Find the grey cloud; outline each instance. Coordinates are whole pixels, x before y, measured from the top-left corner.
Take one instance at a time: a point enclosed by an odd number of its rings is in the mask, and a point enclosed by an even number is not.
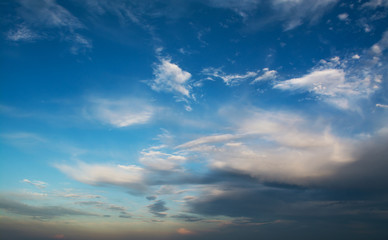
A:
[[[126,210],[126,208],[120,206],[114,205],[109,205],[111,206],[107,207],[107,209],[112,210],[125,212]]]
[[[388,156],[388,137],[383,134],[363,142],[357,148],[357,160],[342,166],[328,176],[310,181],[309,187],[302,187],[293,185],[270,182],[261,183],[242,178],[235,182],[231,178],[227,181],[219,182],[215,185],[217,190],[215,194],[210,191],[205,191],[201,196],[188,202],[187,203],[192,213],[209,216],[248,217],[258,221],[275,221],[282,219],[290,222],[275,228],[290,231],[290,236],[306,238],[307,237],[291,230],[290,226],[303,226],[307,232],[314,231],[320,235],[321,239],[325,239],[325,232],[322,228],[330,229],[340,239],[348,238],[357,239],[382,239],[387,236],[383,226],[386,224],[388,204],[388,179],[387,175],[388,169],[388,164],[386,160]],[[369,232],[368,234],[360,232],[355,222]],[[271,225],[259,228],[272,228]],[[244,185],[244,181],[249,184]]]
[[[260,191],[256,186],[249,189],[245,189],[237,188],[226,185],[218,187],[219,190],[223,189],[225,190],[222,194],[212,195],[208,193],[204,193],[204,195],[196,200],[190,201],[188,206],[191,208],[191,212],[199,214],[214,216],[221,215],[233,217],[249,217],[266,219],[270,217],[278,217],[280,209],[286,207],[286,205],[301,199],[301,192],[294,190],[283,190],[273,189]]]
[[[325,181],[327,186],[331,188],[342,189],[350,189],[370,192],[379,193],[388,193],[388,174],[387,176],[388,168],[388,134],[384,133],[382,135],[374,137],[368,141],[363,141],[357,145],[356,160],[337,169],[333,174],[322,181]]]
[[[17,214],[29,216],[36,217],[44,219],[48,219],[56,217],[72,215],[96,216],[98,215],[79,210],[67,208],[59,206],[33,206],[22,203],[4,198],[0,198],[0,208],[1,208],[9,212],[15,213]]]
[[[150,201],[155,200],[156,200],[157,197],[155,196],[147,196],[146,199]]]
[[[163,200],[159,200],[152,204],[147,206],[149,210],[149,212],[153,214],[154,216],[159,217],[164,217],[167,215],[164,212],[168,210],[170,210],[164,205],[166,204]]]
[[[357,229],[347,229],[355,221],[362,225],[369,225],[370,230],[373,230],[370,236],[377,236],[383,232],[382,226],[386,220],[387,216],[388,198],[379,196],[378,198],[369,197],[358,194],[351,196],[351,192],[336,192],[320,189],[294,189],[272,188],[263,189],[253,188],[249,190],[232,189],[224,193],[213,196],[206,194],[196,200],[189,202],[191,208],[191,212],[207,216],[248,217],[255,221],[276,221],[280,219],[295,223],[294,226],[302,225],[309,229],[314,229],[320,224],[330,225],[338,231],[341,228],[345,229],[343,234],[357,236]],[[315,231],[324,233],[318,227]]]
[[[95,201],[80,201],[82,202],[77,202],[77,204],[84,205],[91,205],[95,206],[95,205],[99,206],[104,204],[103,202]]]
[[[123,216],[124,215],[130,216],[125,207],[120,206],[112,204],[110,204],[98,201],[82,201],[80,202],[75,202],[78,204],[86,206],[95,206],[97,207],[120,212]]]
[[[170,217],[181,220],[188,222],[196,222],[201,221],[204,219],[193,215],[183,214],[177,214],[179,215],[174,215]]]
[[[351,236],[355,239],[362,239],[366,238],[383,239],[378,236],[386,236],[383,226],[386,222],[388,205],[388,161],[388,148],[388,137],[382,129],[378,135],[366,141],[361,142],[356,146],[355,161],[345,164],[328,176],[316,179],[310,179],[308,187],[304,187],[288,184],[281,184],[274,182],[261,182],[257,180],[225,174],[223,180],[214,185],[218,191],[215,195],[210,191],[205,191],[201,196],[186,203],[192,213],[208,216],[248,217],[260,221],[274,221],[281,219],[293,222],[315,231],[324,233],[317,227],[321,224],[334,231],[340,233],[347,238]],[[355,221],[370,231],[370,236],[359,237],[357,228],[352,227]]]

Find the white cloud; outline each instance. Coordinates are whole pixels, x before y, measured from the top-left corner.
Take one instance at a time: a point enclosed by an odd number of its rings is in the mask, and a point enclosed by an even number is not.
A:
[[[384,108],[388,108],[388,105],[384,104],[376,104],[376,107]]]
[[[219,78],[223,80],[226,85],[230,86],[234,86],[239,84],[243,81],[247,79],[250,79],[256,76],[257,76],[257,72],[253,72],[249,71],[244,74],[240,75],[241,74],[229,74],[231,75],[225,74],[220,68],[216,68],[210,67],[202,70],[202,74],[212,77]]]
[[[246,117],[236,120],[235,133],[215,136],[203,137],[178,146],[182,148],[202,154],[207,158],[211,167],[220,170],[243,173],[265,181],[272,181],[293,184],[307,185],[312,182],[309,181],[330,175],[340,166],[353,161],[350,140],[340,138],[333,135],[329,128],[322,126],[317,122],[309,121],[301,116],[284,112],[271,112],[258,110]],[[206,148],[216,142],[224,144]],[[194,147],[198,144],[202,144],[202,148]],[[239,140],[237,144],[230,140]]]
[[[346,66],[347,61],[341,61],[338,57],[334,57],[329,61],[321,60],[322,66],[315,67],[312,72],[298,78],[291,79],[275,84],[274,88],[291,91],[307,91],[317,96],[323,100],[339,108],[346,109],[357,109],[356,102],[362,98],[366,98],[375,91],[380,88],[380,84],[378,76],[368,67],[364,65],[361,71],[354,66],[350,68]]]
[[[356,54],[352,56],[352,59],[360,59],[361,57],[357,54]]]
[[[37,0],[33,1],[25,0],[18,0],[20,6],[17,11],[17,19],[22,20],[22,24],[17,25],[7,33],[7,38],[12,41],[21,41],[30,42],[35,40],[44,39],[48,40],[49,39],[58,38],[62,40],[64,39],[72,44],[70,51],[74,54],[78,54],[82,51],[93,48],[92,47],[91,41],[86,39],[86,38],[75,31],[86,28],[83,23],[69,11],[54,0]]]
[[[24,0],[20,0],[21,7],[20,12],[21,15],[25,21],[31,24],[40,25],[48,27],[66,27],[72,30],[80,28],[84,28],[83,24],[73,15],[66,9],[60,5],[54,0],[40,0],[34,1]]]
[[[86,39],[85,37],[79,34],[74,34],[70,37],[70,41],[74,42],[70,49],[71,53],[75,55],[78,55],[79,53],[88,49],[92,49],[92,44],[91,40]]]
[[[139,166],[131,165],[118,165],[96,164],[91,164],[79,161],[75,166],[72,166],[64,164],[57,164],[54,166],[70,177],[76,180],[86,184],[95,185],[114,185],[131,188],[140,191],[145,189],[144,178],[145,170]]]
[[[341,21],[344,21],[348,19],[349,15],[346,13],[341,13],[343,14],[339,14],[338,17]]]
[[[285,31],[291,30],[305,23],[313,23],[319,20],[326,11],[336,4],[339,0],[322,0],[318,1],[302,0],[274,0],[269,2],[269,9],[266,10],[272,14],[264,19],[256,19],[255,24],[259,27],[274,22],[283,22],[284,28]],[[257,8],[262,7],[268,7],[267,2],[258,0],[248,0],[244,1],[238,0],[208,0],[209,5],[216,7],[229,9],[241,16],[244,21],[248,19]]]
[[[306,22],[310,24],[317,22],[326,12],[338,2],[338,0],[323,0],[319,1],[301,0],[275,0],[271,1],[273,10],[277,13],[273,16],[274,20],[284,22],[284,30],[287,31],[291,30],[305,23]]]
[[[144,101],[140,99],[131,98],[125,99],[121,99],[117,100],[100,98],[90,98],[88,105],[85,110],[86,116],[92,119],[95,119],[105,124],[111,125],[115,127],[125,127],[137,124],[144,124],[150,121],[154,113],[155,109],[150,105]]]
[[[223,8],[229,9],[235,12],[243,18],[245,19],[250,11],[254,10],[255,9],[259,6],[260,2],[261,1],[253,0],[242,0],[244,1],[238,0],[207,0],[208,4],[214,7]]]
[[[344,89],[345,75],[344,71],[341,69],[327,69],[323,70],[318,70],[308,74],[302,77],[288,80],[281,82],[275,85],[274,88],[285,90],[289,90],[306,89],[321,95],[327,95],[331,96],[335,95],[339,92],[346,91],[347,88]]]
[[[192,107],[188,105],[186,105],[185,108],[186,111],[191,112],[192,111]]]
[[[181,69],[178,65],[173,63],[168,59],[161,59],[159,64],[156,65],[153,72],[155,77],[149,84],[153,90],[158,91],[170,92],[175,93],[179,95],[183,95],[185,97],[190,98],[190,88],[188,84],[188,80],[192,77],[190,73]]]
[[[275,70],[269,70],[268,68],[264,68],[263,71],[264,73],[261,75],[255,78],[251,83],[252,84],[259,81],[270,80],[275,79],[275,78],[277,75],[277,71]]]
[[[363,7],[368,7],[372,8],[381,7],[388,7],[388,0],[370,0],[370,1],[363,4]]]
[[[103,197],[100,195],[87,194],[81,193],[73,193],[65,192],[63,193],[58,193],[57,195],[61,197],[67,198],[84,199],[99,199]]]
[[[48,184],[47,183],[42,181],[32,180],[32,181],[27,179],[23,179],[23,181],[22,182],[30,184],[38,188],[43,189],[41,188],[46,188]]]
[[[7,33],[7,38],[12,41],[26,41],[28,42],[36,40],[41,38],[43,37],[34,32],[30,30],[30,29],[23,25],[21,25],[15,29],[11,30]]]
[[[223,134],[219,135],[214,135],[202,137],[185,143],[177,146],[176,148],[190,148],[195,147],[199,145],[211,143],[215,143],[222,142],[235,139],[240,137],[240,136],[232,134]]]
[[[5,138],[11,141],[21,141],[33,143],[36,142],[44,142],[48,141],[44,138],[38,135],[33,133],[21,132],[17,132],[15,133],[1,134],[0,137]]]
[[[181,164],[183,164],[187,159],[186,157],[181,155],[164,153],[160,151],[155,151],[151,149],[146,149],[141,152],[142,156],[140,157],[139,162],[142,164],[147,168],[154,170],[168,171],[172,171],[181,170]]]
[[[382,38],[375,44],[371,47],[371,49],[375,54],[379,55],[383,53],[387,48],[388,50],[388,31],[385,31],[383,34]]]

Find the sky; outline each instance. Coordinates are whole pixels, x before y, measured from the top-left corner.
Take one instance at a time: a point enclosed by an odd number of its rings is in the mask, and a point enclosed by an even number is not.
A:
[[[388,0],[382,0],[183,0],[5,0],[0,2],[0,236],[4,239],[107,239],[168,240],[291,239],[388,239],[388,62]]]

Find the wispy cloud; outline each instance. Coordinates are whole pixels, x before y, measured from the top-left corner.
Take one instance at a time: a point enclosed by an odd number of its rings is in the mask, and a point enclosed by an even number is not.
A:
[[[129,213],[125,207],[117,205],[104,202],[100,201],[79,201],[81,202],[76,202],[76,204],[84,206],[92,206],[98,208],[116,212],[119,212],[119,217],[126,216],[126,218],[130,218],[131,216],[131,214]]]
[[[285,0],[263,1],[248,1],[230,0],[226,1],[220,0],[209,0],[208,4],[214,7],[230,9],[240,15],[245,22],[253,29],[263,27],[261,26],[271,24],[274,22],[283,22],[283,27],[285,31],[291,30],[303,24],[307,23],[309,24],[317,22],[324,14],[338,2],[338,0],[324,0],[320,1],[298,0]],[[255,10],[261,7],[268,7],[268,3],[270,8],[267,11],[271,14],[263,18],[254,19],[254,21],[247,21],[254,16]]]
[[[12,29],[8,31],[7,36],[8,40],[13,41],[22,42],[20,41],[29,42],[40,40],[49,40],[56,39],[68,41],[72,44],[70,51],[74,54],[78,54],[82,51],[88,50],[92,48],[92,42],[77,32],[78,30],[87,28],[82,22],[68,10],[54,0],[39,0],[35,1],[21,0],[17,0],[20,6],[17,10],[18,18],[16,18],[22,22],[21,24],[16,24]]]
[[[87,105],[85,109],[85,116],[90,119],[100,121],[98,122],[120,128],[138,124],[144,124],[150,121],[155,112],[155,108],[143,100],[134,98],[122,99],[113,99],[101,98],[94,97],[88,99]]]
[[[43,189],[41,188],[46,188],[48,184],[42,181],[34,180],[23,179],[22,182],[30,184],[38,188]]]
[[[49,27],[64,27],[68,28],[72,30],[80,28],[84,28],[84,25],[72,14],[65,8],[59,4],[54,0],[40,0],[36,1],[20,0],[19,2],[21,6],[19,12],[23,19],[29,23],[33,24],[42,25]]]
[[[176,148],[191,148],[199,145],[213,143],[223,142],[232,140],[241,137],[240,135],[230,134],[222,134],[220,135],[215,135],[202,137],[188,142],[182,144],[177,146]]]
[[[374,53],[379,55],[383,53],[384,51],[388,49],[388,31],[385,31],[383,34],[382,38],[375,44],[371,47],[371,49]]]
[[[30,29],[23,25],[21,25],[13,29],[9,30],[7,34],[7,37],[9,40],[17,42],[18,41],[25,41],[29,42],[37,40],[42,38],[43,36],[40,35],[30,30]]]
[[[57,195],[61,197],[67,198],[80,199],[99,199],[103,197],[99,195],[86,194],[74,193],[65,192],[63,193],[58,193]]]
[[[263,74],[262,74],[254,79],[251,83],[252,84],[260,81],[269,80],[274,80],[277,76],[277,71],[275,70],[269,70],[269,68],[264,68],[263,70]]]
[[[190,93],[190,87],[188,83],[191,77],[190,73],[181,69],[176,63],[172,63],[170,59],[161,58],[159,63],[155,64],[153,71],[155,77],[149,84],[153,90],[160,92],[160,91],[165,92],[170,92],[175,94],[179,97],[184,96],[182,97],[191,98]]]
[[[223,72],[221,68],[216,68],[210,67],[202,70],[202,74],[211,77],[219,78],[223,80],[226,85],[230,86],[234,86],[239,85],[242,81],[256,77],[258,74],[257,72],[253,72],[249,71],[244,74],[227,74]]]
[[[0,198],[0,208],[12,213],[28,216],[36,217],[44,219],[50,219],[55,217],[68,216],[80,215],[87,216],[99,216],[95,214],[75,209],[72,209],[59,206],[35,206],[29,205],[12,200],[3,198]]]
[[[272,6],[276,13],[273,18],[278,21],[283,21],[284,30],[287,31],[291,30],[305,23],[310,24],[316,23],[322,16],[338,2],[338,0],[324,0],[320,1],[298,0],[286,0],[288,1],[280,0],[272,1]]]
[[[156,151],[151,149],[146,149],[141,152],[141,158],[140,156],[139,162],[149,169],[163,171],[173,171],[180,170],[182,165],[187,159],[186,157],[181,155],[164,153],[160,151]]]
[[[41,136],[38,135],[34,133],[22,132],[18,132],[14,133],[5,133],[0,135],[0,137],[8,139],[8,140],[23,143],[38,143],[47,142],[47,140]]]
[[[143,191],[146,187],[144,182],[144,178],[145,170],[139,166],[131,165],[118,165],[96,164],[90,164],[82,162],[78,162],[75,166],[71,166],[66,164],[57,164],[54,166],[70,177],[76,180],[87,184],[94,185],[114,185],[123,187],[131,189],[135,191]]]
[[[178,215],[174,215],[170,217],[178,219],[188,222],[196,222],[204,220],[204,219],[193,215],[185,214],[180,214]]]
[[[216,68],[210,67],[208,68],[204,68],[201,73],[206,76],[208,76],[208,80],[215,80],[212,78],[218,78],[223,80],[226,85],[231,86],[237,86],[244,82],[244,81],[251,80],[251,84],[261,81],[270,80],[275,79],[277,75],[277,71],[275,70],[271,70],[268,68],[263,68],[261,72],[261,70],[252,71],[248,71],[244,74],[227,74],[221,69],[223,68]],[[260,74],[258,73],[263,72]]]
[[[79,34],[75,33],[75,34],[67,38],[73,43],[70,49],[71,53],[75,55],[79,54],[80,53],[84,53],[88,50],[92,49],[93,47],[91,40]]]
[[[371,0],[367,2],[366,2],[361,6],[366,7],[373,8],[380,7],[388,7],[388,1],[384,0]]]

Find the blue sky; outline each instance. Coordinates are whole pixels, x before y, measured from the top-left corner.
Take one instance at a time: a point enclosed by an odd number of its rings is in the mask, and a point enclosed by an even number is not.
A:
[[[10,0],[1,2],[0,93],[0,231],[3,239],[234,239],[243,237],[247,239],[328,239],[386,239],[387,210],[388,130],[388,0],[341,1],[337,0],[245,0],[131,1],[85,0]]]

